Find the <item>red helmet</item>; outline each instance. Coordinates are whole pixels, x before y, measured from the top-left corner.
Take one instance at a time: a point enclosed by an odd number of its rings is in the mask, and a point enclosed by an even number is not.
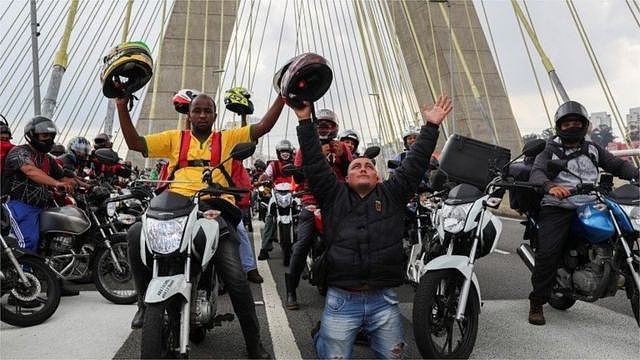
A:
[[[294,102],[308,101],[313,102],[321,98],[329,88],[333,78],[333,74],[328,62],[324,57],[314,53],[304,53],[292,59],[285,72],[283,66],[283,72],[278,85],[274,84],[276,88],[280,90],[280,94],[288,100]]]
[[[182,89],[175,93],[172,99],[172,102],[176,111],[182,114],[189,114],[189,107],[191,102],[194,98],[200,94],[200,92],[196,90],[190,89]]]

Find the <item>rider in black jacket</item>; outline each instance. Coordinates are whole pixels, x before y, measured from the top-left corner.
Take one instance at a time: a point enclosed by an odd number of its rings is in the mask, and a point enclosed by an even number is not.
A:
[[[356,335],[362,326],[371,337],[371,346],[379,358],[400,358],[404,347],[402,318],[398,306],[397,295],[393,289],[403,283],[402,239],[404,232],[404,206],[417,189],[418,184],[428,165],[438,137],[438,126],[451,109],[451,100],[447,97],[440,97],[434,107],[422,109],[428,124],[423,126],[417,141],[394,176],[381,183],[371,159],[363,157],[354,159],[349,165],[346,183],[339,182],[322,153],[316,129],[310,118],[310,106],[294,110],[300,121],[297,131],[303,155],[304,173],[322,210],[327,250],[327,280],[328,292],[320,329],[314,338],[319,358],[349,358]]]

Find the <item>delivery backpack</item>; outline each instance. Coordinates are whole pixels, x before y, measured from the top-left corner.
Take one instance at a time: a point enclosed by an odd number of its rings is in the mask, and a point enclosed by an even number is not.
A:
[[[156,193],[160,193],[167,188],[169,183],[165,181],[173,179],[175,172],[181,168],[191,166],[202,166],[208,162],[208,166],[215,167],[221,162],[221,132],[213,132],[212,137],[211,158],[209,161],[205,160],[188,160],[188,153],[191,137],[191,130],[182,130],[179,155],[177,163],[170,175],[168,171],[168,163],[163,166],[158,177],[159,182],[156,189]],[[221,170],[230,187],[237,187],[250,190],[251,186],[251,178],[240,160],[232,160],[232,170],[230,175],[222,166]],[[247,192],[238,199],[236,199],[236,205],[240,208],[248,208],[251,200],[250,192]]]

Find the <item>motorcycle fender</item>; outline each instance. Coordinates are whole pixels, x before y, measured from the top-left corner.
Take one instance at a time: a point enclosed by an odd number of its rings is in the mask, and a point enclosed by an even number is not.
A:
[[[166,276],[154,278],[149,283],[145,296],[145,303],[159,303],[165,301],[175,295],[180,294],[188,301],[191,294],[191,284],[187,282],[184,273],[172,276]]]
[[[291,215],[283,215],[278,217],[278,221],[279,223],[287,225],[290,224],[292,219]]]
[[[457,269],[467,280],[470,276],[476,290],[479,302],[482,303],[479,284],[476,276],[469,264],[469,257],[458,255],[442,255],[428,262],[425,268],[425,272],[447,269]]]
[[[196,221],[193,226],[190,234],[192,241],[195,239],[200,229],[205,233],[206,239],[204,254],[202,254],[202,268],[205,269],[216,252],[219,240],[219,223],[215,220],[201,218]]]

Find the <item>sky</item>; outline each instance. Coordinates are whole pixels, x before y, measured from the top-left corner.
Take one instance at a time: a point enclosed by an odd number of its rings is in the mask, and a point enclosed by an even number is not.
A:
[[[375,121],[376,105],[372,96],[363,58],[351,50],[360,40],[349,25],[352,12],[349,2],[339,0],[335,2],[267,0],[253,2],[253,19],[255,23],[251,48],[248,41],[229,50],[222,89],[239,84],[243,72],[234,68],[232,59],[236,53],[244,60],[251,59],[251,71],[243,71],[255,79],[252,84],[247,80],[243,84],[252,91],[257,117],[262,115],[275,95],[271,85],[274,70],[300,51],[315,49],[330,60],[335,73],[334,85],[319,105],[342,109],[343,129],[352,126],[363,133],[365,143],[378,136]],[[97,78],[101,55],[118,42],[121,25],[117,21],[127,1],[118,0],[113,17],[105,20],[110,2],[82,1],[75,32],[85,35],[82,39],[72,36],[70,50],[73,54],[61,90],[62,101],[54,119],[60,124],[66,124],[64,139],[78,133],[91,138],[100,131],[107,103],[100,95],[100,84]],[[630,108],[640,106],[638,87],[640,83],[640,29],[628,6],[640,17],[638,0],[582,0],[574,2],[623,118]],[[582,102],[589,112],[604,111],[611,113],[565,2],[558,0],[528,0],[526,4],[541,43],[571,99]],[[522,134],[538,133],[548,126],[547,117],[538,92],[510,2],[505,0],[485,0],[484,5],[492,32],[511,105]],[[28,7],[28,0],[0,0],[0,51],[6,55],[0,62],[0,110],[12,123],[17,138],[21,138],[23,124],[33,113],[33,106],[29,104],[32,89]],[[49,81],[50,58],[55,49],[66,14],[66,2],[38,1],[40,29],[42,95]],[[161,21],[161,1],[135,0],[133,13],[136,20],[131,28],[132,38],[143,38],[155,52]],[[294,131],[295,122],[289,111],[285,112],[265,142],[271,150],[277,141],[285,137],[295,141]],[[534,66],[541,81],[542,90],[552,116],[557,104],[539,57],[530,45]],[[115,143],[121,154],[126,152],[116,121],[114,129],[116,134]],[[473,0],[481,22],[488,35],[480,0]],[[246,15],[240,19],[239,38],[248,31],[242,26],[249,20]],[[314,16],[315,22],[308,22],[308,16],[325,11],[330,12],[326,17]],[[296,26],[294,10],[300,11],[304,7],[300,25]],[[251,1],[241,1],[240,7],[248,15]],[[232,119],[230,114],[221,112],[221,122]],[[413,113],[417,104],[408,104],[406,112]],[[349,81],[348,75],[353,75],[358,86]],[[311,25],[316,26],[313,32],[304,31]],[[263,51],[257,51],[261,42]],[[73,124],[66,119],[76,119]],[[236,83],[231,82],[235,73]],[[341,99],[349,104],[339,103]]]

